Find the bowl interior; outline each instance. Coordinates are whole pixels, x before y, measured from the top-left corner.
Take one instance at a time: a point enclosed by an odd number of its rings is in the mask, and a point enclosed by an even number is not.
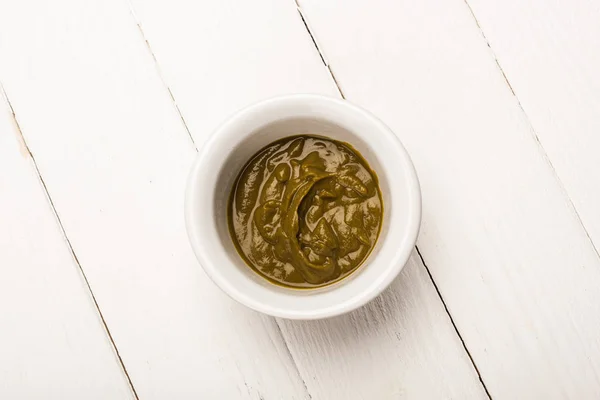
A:
[[[360,109],[332,99],[326,99],[320,108],[313,100],[309,103],[296,100],[296,104],[267,103],[245,110],[223,125],[207,143],[190,177],[187,200],[187,223],[193,247],[202,265],[214,281],[229,295],[252,308],[272,315],[293,318],[318,318],[338,314],[363,304],[376,295],[391,282],[406,262],[416,239],[420,217],[420,198],[418,185],[412,164],[400,143],[384,124]],[[382,229],[374,249],[362,265],[351,275],[331,285],[316,289],[293,289],[275,285],[253,271],[238,254],[229,233],[227,219],[228,199],[236,178],[244,165],[256,152],[272,142],[284,137],[301,134],[318,135],[349,143],[362,154],[378,177],[384,204]]]
[[[272,122],[243,138],[231,152],[224,162],[221,169],[218,173],[218,184],[214,193],[214,223],[217,228],[220,244],[226,251],[233,266],[241,270],[244,275],[269,289],[285,292],[289,292],[293,295],[310,295],[320,291],[332,290],[360,274],[371,258],[375,256],[379,250],[379,239],[370,255],[360,267],[349,276],[333,284],[315,289],[296,289],[283,287],[272,284],[249,268],[236,251],[227,225],[228,200],[236,179],[246,162],[260,150],[271,143],[279,139],[295,135],[309,134],[322,136],[349,143],[362,154],[376,174],[379,180],[379,186],[383,197],[384,207],[382,226],[379,238],[385,237],[389,219],[387,206],[390,195],[389,184],[386,174],[373,150],[363,138],[346,129],[329,121],[310,118],[291,118]]]

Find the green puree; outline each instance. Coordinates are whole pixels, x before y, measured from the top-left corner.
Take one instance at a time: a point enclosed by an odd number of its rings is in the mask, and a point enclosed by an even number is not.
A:
[[[324,286],[347,276],[363,263],[375,245],[382,222],[383,206],[377,178],[364,158],[349,144],[318,136],[303,135],[285,138],[272,143],[255,154],[243,168],[234,185],[228,209],[228,222],[232,239],[240,255],[251,268],[272,282],[286,287],[313,288]]]

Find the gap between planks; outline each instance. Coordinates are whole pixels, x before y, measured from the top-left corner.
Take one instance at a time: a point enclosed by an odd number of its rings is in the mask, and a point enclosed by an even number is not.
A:
[[[453,327],[470,361],[487,396],[491,400],[492,398],[476,364],[465,342],[460,333],[435,281],[417,245],[415,248],[436,292]],[[327,62],[323,52],[316,40],[314,35],[309,26],[298,2],[298,0],[295,0],[297,10],[304,25],[324,65],[327,69],[342,98],[346,100],[346,98],[332,69],[329,63]],[[508,81],[502,70],[501,71],[507,83]],[[514,95],[514,93],[509,83],[509,87]],[[497,59],[496,62],[499,66]]]
[[[498,69],[502,75],[506,84],[514,97],[523,115],[533,137],[543,158],[551,170],[553,175],[557,182],[570,207],[583,230],[597,257],[600,258],[600,254],[587,229],[577,209],[574,204],[554,166],[541,142],[537,133],[528,115],[524,109],[520,100],[514,90],[498,59],[473,10],[467,0],[463,0],[476,25],[492,56]]]
[[[293,355],[290,350],[286,339],[284,335],[283,334],[281,327],[277,319],[278,318],[273,318],[279,334],[282,338],[284,345],[286,351],[298,373],[298,375],[304,387],[309,399],[312,399],[312,396],[309,391],[306,382],[302,376],[299,369],[298,365]]]
[[[342,99],[346,99],[342,89],[334,73],[326,59],[311,30],[308,25],[301,8],[297,0],[295,0],[296,8],[299,14],[305,28],[311,39],[311,40],[328,72],[329,75],[336,87]]]
[[[145,44],[153,60],[159,78],[168,92],[171,100],[176,111],[179,116],[193,146],[197,153],[198,152],[198,148],[186,122],[170,88],[165,80],[157,59],[146,37],[140,22],[135,11],[131,0],[127,0],[128,5],[130,13],[134,21],[135,22]]]
[[[490,400],[492,400],[491,396],[476,364],[465,342],[462,337],[442,296],[437,285],[434,280],[432,275],[418,247],[414,246],[426,271],[447,314],[455,331],[461,342],[463,347],[473,366],[480,382],[486,394]]]
[[[0,83],[0,91],[9,107],[12,119],[15,125],[19,139],[26,153],[30,158],[35,171],[56,220],[70,252],[84,281],[86,287],[90,295],[96,310],[100,318],[102,324],[120,365],[124,373],[131,391],[136,400],[139,400],[139,397],[124,363],[111,333],[91,287],[87,277],[68,237],[62,222],[39,168],[34,156],[29,147],[26,141],[17,118],[16,113],[1,81]]]

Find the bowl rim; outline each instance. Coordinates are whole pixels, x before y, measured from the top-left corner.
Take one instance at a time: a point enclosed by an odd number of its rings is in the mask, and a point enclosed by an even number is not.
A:
[[[190,244],[199,263],[212,281],[227,295],[238,302],[256,311],[276,317],[305,320],[326,318],[346,313],[364,305],[376,297],[391,284],[407,263],[416,243],[420,227],[422,210],[420,185],[414,165],[407,151],[395,133],[378,118],[368,111],[346,100],[315,94],[295,94],[272,97],[242,108],[225,119],[212,133],[200,150],[191,168],[186,187],[184,211],[186,228]],[[205,169],[203,163],[206,156],[222,139],[220,133],[238,119],[254,114],[261,114],[265,109],[289,102],[310,103],[314,105],[326,104],[358,114],[376,126],[379,132],[395,144],[400,153],[405,168],[407,187],[413,208],[408,215],[407,232],[406,240],[400,243],[401,248],[390,261],[390,265],[384,277],[361,292],[357,293],[345,302],[324,308],[301,312],[265,304],[237,290],[206,255],[200,244],[201,239],[195,219],[195,199],[194,190],[200,183],[199,178]]]

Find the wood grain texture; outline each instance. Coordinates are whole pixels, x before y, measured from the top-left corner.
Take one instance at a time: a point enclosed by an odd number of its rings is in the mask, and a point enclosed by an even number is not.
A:
[[[600,82],[597,75],[600,70],[600,6],[597,1],[579,0],[566,2],[554,1],[488,1],[468,0],[480,25],[546,153],[596,247],[600,248],[600,165],[598,153],[600,146]]]
[[[337,95],[337,90],[293,3],[276,1],[199,3],[179,1],[169,4],[157,1],[133,1],[134,9],[144,34],[156,58],[166,83],[171,90],[194,139],[200,146],[213,128],[236,108],[263,98],[292,91],[321,93]],[[340,317],[330,321],[306,322],[278,321],[291,353],[313,399],[416,398],[486,398],[485,393],[435,290],[421,262],[413,261],[392,289],[371,305],[348,316]]]
[[[526,117],[512,93],[466,4],[462,1],[370,2],[368,7],[357,1],[345,2],[342,8],[332,1],[301,0],[300,4],[317,41],[347,98],[370,109],[390,125],[406,144],[415,162],[422,184],[424,204],[422,232],[418,243],[425,260],[493,398],[596,398],[600,393],[599,370],[600,356],[600,306],[597,289],[600,283],[600,262],[575,212],[537,142]]]
[[[66,244],[28,152],[23,142],[8,105],[0,92],[0,261],[0,336],[0,399],[54,399],[75,398],[98,399],[129,399],[133,397],[90,295]]]
[[[185,180],[196,153],[157,71],[125,1],[27,1],[12,3],[10,13],[0,13],[0,52],[3,60],[0,73],[26,140],[37,162],[70,240],[89,281],[138,394],[141,399],[192,398],[214,399],[265,398],[304,399],[308,397],[274,321],[250,311],[228,299],[202,273],[188,244],[183,221],[183,199]]]

